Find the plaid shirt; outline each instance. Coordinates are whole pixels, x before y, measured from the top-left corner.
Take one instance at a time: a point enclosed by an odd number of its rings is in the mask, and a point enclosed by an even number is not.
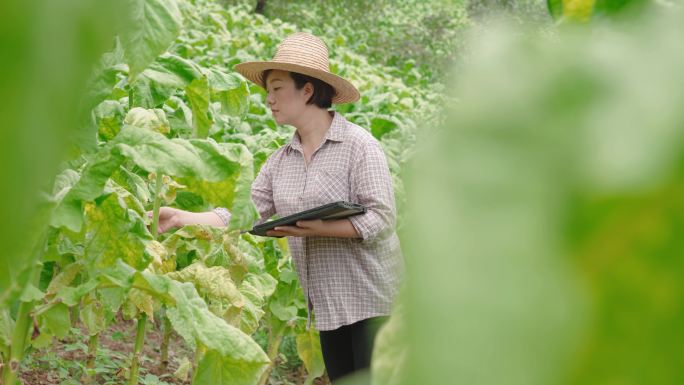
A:
[[[264,164],[252,186],[252,197],[261,216],[260,224],[276,214],[282,217],[321,205],[341,200],[362,204],[368,209],[366,213],[348,218],[362,238],[358,239],[327,237],[288,237],[288,242],[301,285],[308,303],[309,314],[307,328],[311,321],[311,310],[315,315],[316,330],[332,330],[371,317],[390,314],[394,298],[398,290],[404,266],[398,238],[395,231],[395,206],[392,180],[384,153],[379,143],[368,131],[348,121],[336,112],[325,139],[312,155],[310,162],[306,166],[299,137],[296,132],[291,141],[272,154]]]

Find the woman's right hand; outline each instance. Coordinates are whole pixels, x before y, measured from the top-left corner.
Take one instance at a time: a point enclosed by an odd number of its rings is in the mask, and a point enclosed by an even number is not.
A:
[[[193,213],[182,210],[170,207],[160,207],[159,215],[158,232],[163,233],[170,229],[174,228],[178,228],[190,223],[188,217]],[[152,218],[153,212],[152,211],[148,211],[147,215]]]

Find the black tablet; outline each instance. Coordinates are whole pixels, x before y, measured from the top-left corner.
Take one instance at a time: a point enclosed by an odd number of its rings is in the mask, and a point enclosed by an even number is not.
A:
[[[363,205],[341,201],[338,201],[320,206],[271,221],[263,223],[254,227],[248,233],[261,236],[267,236],[266,232],[278,226],[282,226],[295,225],[297,221],[301,220],[322,219],[326,220],[348,218],[346,217],[365,213],[367,209]]]

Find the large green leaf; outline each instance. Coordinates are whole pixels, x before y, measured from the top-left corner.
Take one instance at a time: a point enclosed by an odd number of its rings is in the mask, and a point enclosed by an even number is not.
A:
[[[249,108],[249,89],[248,85],[241,77],[236,74],[227,74],[214,69],[205,71],[210,85],[212,96],[212,100],[216,100],[221,101],[222,111],[227,114],[240,117],[244,115]]]
[[[137,271],[120,260],[114,264],[101,270],[98,279],[104,283],[109,282],[126,289],[134,288],[138,291],[158,299],[167,306],[167,315],[174,328],[192,348],[205,347],[207,351],[195,375],[200,379],[213,378],[208,382],[199,381],[194,383],[215,383],[254,384],[269,361],[267,356],[255,341],[238,329],[228,324],[221,318],[212,313],[191,282],[178,282],[166,276],[161,276],[145,271]],[[214,378],[216,368],[214,364],[216,360],[222,362],[221,369],[224,374]]]
[[[263,363],[259,362],[241,362],[235,361],[231,356],[223,356],[218,352],[214,350],[208,350],[203,356],[199,362],[197,370],[193,378],[193,384],[200,385],[205,384],[228,385],[246,385],[257,384],[260,375],[265,367]]]
[[[96,107],[93,111],[94,118],[98,128],[99,137],[104,140],[110,140],[117,135],[121,128],[124,115],[124,110],[122,105],[118,101],[110,100],[105,100]]]
[[[207,78],[203,77],[192,81],[185,90],[191,106],[193,117],[193,125],[195,137],[200,138],[206,138],[212,125],[212,121],[208,115],[210,100],[210,90]]]
[[[80,309],[79,314],[81,321],[86,328],[90,336],[97,334],[106,329],[106,319],[103,305],[98,301],[91,301]]]
[[[201,295],[206,296],[213,300],[224,301],[233,306],[238,307],[244,306],[244,301],[242,295],[234,283],[229,270],[224,267],[218,266],[208,267],[200,262],[191,265],[180,271],[168,273],[167,276],[176,280],[183,282],[189,282],[193,284]]]
[[[69,308],[64,303],[56,303],[40,314],[39,318],[41,324],[41,328],[47,328],[51,334],[59,338],[63,338],[66,337],[69,331],[71,324]]]
[[[259,376],[269,361],[267,356],[255,341],[238,329],[228,324],[222,319],[210,312],[205,303],[198,295],[192,284],[172,281],[172,295],[176,302],[176,306],[169,308],[167,314],[177,332],[191,345],[200,344],[208,349],[201,362],[196,373],[194,383],[201,384],[205,383],[220,384],[255,384]],[[212,379],[207,382],[203,381],[209,378]]]
[[[300,358],[303,362],[308,372],[307,383],[311,384],[315,378],[322,376],[325,370],[320,343],[319,334],[315,329],[311,328],[296,336],[297,351]]]
[[[106,183],[112,174],[119,166],[124,159],[117,154],[111,154],[105,149],[90,157],[77,179],[73,170],[67,170],[58,178],[53,199],[58,203],[52,215],[50,224],[55,227],[65,227],[75,232],[79,232],[83,223],[83,203],[94,200],[102,194]]]
[[[131,28],[123,33],[122,43],[129,68],[129,76],[133,78],[140,73],[162,53],[166,50],[179,34],[182,23],[182,16],[175,0],[129,0],[132,23]]]
[[[204,140],[169,139],[158,133],[135,126],[125,126],[115,140],[111,142],[114,152],[124,155],[146,171],[158,173],[175,177],[193,177],[204,180],[213,181],[221,181],[239,172],[242,165],[238,156],[243,150],[234,144],[223,143],[219,144],[210,139]]]
[[[229,228],[234,229],[250,228],[258,217],[258,213],[251,199],[251,183],[253,179],[252,158],[250,153],[243,145],[234,143],[217,143],[211,139],[201,140],[169,139],[160,134],[134,126],[125,126],[115,140],[111,142],[114,147],[114,153],[120,153],[148,172],[154,172],[181,178],[179,182],[187,186],[188,190],[203,197],[210,203],[229,207],[233,213]],[[213,182],[219,183],[220,189]]]
[[[148,109],[136,107],[129,110],[124,120],[125,124],[144,128],[164,134],[168,134],[170,130],[169,123],[163,110],[159,109]]]
[[[146,267],[152,258],[145,252],[145,246],[152,238],[141,215],[133,210],[129,209],[118,194],[113,193],[97,203],[89,203],[85,206],[87,234],[85,240],[85,255],[88,261],[88,268],[97,270],[102,267],[113,265],[118,259],[122,259],[126,263],[139,269]]]
[[[241,283],[239,289],[244,299],[244,305],[238,313],[231,314],[234,324],[238,324],[241,330],[249,334],[254,333],[259,326],[259,322],[265,313],[263,309],[269,296],[274,292],[277,282],[273,277],[266,273],[257,274],[249,273]]]

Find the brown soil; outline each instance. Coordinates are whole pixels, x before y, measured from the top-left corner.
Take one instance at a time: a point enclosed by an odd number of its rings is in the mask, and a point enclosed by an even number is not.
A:
[[[181,337],[173,332],[171,336],[169,346],[169,367],[164,371],[160,371],[160,350],[163,334],[159,325],[148,324],[143,351],[143,357],[141,361],[139,378],[144,378],[147,373],[157,376],[160,380],[170,384],[179,385],[191,384],[192,373],[190,372],[185,382],[173,376],[182,358],[187,357],[192,363],[194,354]],[[103,349],[107,349],[112,352],[111,361],[117,361],[120,367],[128,368],[130,359],[134,346],[136,327],[136,321],[124,320],[119,317],[116,322],[100,335],[99,342],[100,355]],[[24,369],[20,375],[20,379],[24,385],[58,385],[63,384],[68,375],[47,367],[46,349],[30,352],[30,363],[24,365]],[[68,337],[64,340],[54,340],[52,346],[46,348],[58,357],[51,359],[64,361],[81,362],[84,366],[88,355],[80,349],[67,351],[67,347],[75,342]],[[270,384],[275,385],[303,384],[305,377],[305,372],[303,368],[284,369],[278,366],[276,361],[276,373],[272,374]],[[116,379],[108,383],[126,384],[128,374],[121,370],[115,374],[113,369],[108,375]],[[326,375],[313,381],[315,385],[330,385]],[[101,376],[96,376],[94,383],[99,384],[105,383],[106,379]],[[87,336],[85,328],[81,327],[83,343],[87,345]],[[77,383],[82,383],[82,378],[72,378]],[[79,375],[74,371],[73,376]],[[112,338],[117,334],[119,338]]]

